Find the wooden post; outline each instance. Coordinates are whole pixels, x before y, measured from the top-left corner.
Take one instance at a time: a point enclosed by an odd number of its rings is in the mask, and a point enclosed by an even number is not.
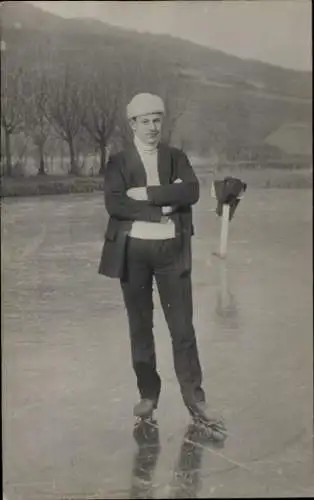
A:
[[[219,251],[213,252],[213,255],[217,256],[225,260],[227,254],[228,238],[229,227],[230,211],[230,204],[222,204],[222,217],[220,237],[220,242]],[[215,184],[215,181],[213,181],[211,187],[211,197],[217,199]],[[243,199],[244,194],[245,189],[246,191],[246,184],[242,182],[243,186],[242,189],[238,195],[237,200]]]
[[[224,204],[223,206],[222,221],[221,227],[220,242],[220,249],[219,253],[221,258],[225,258],[227,253],[228,237],[229,225],[229,221],[230,207],[228,204]]]

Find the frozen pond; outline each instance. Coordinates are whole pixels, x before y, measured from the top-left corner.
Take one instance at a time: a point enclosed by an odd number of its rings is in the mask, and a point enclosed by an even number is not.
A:
[[[194,212],[195,227],[193,273],[195,322],[207,396],[211,408],[224,416],[230,434],[222,449],[183,441],[189,421],[174,373],[170,340],[158,301],[155,313],[155,334],[158,363],[163,384],[158,415],[160,447],[139,449],[133,438],[133,405],[137,400],[136,384],[131,367],[126,317],[118,282],[97,275],[106,219],[102,193],[95,194],[2,200],[2,372],[4,492],[8,500],[40,500],[125,498],[252,497],[313,497],[313,419],[312,194],[310,190],[250,190],[250,185],[230,225],[228,260],[224,262],[211,255],[218,248],[220,223],[214,212],[215,203],[204,188]],[[150,470],[139,474],[139,465]]]

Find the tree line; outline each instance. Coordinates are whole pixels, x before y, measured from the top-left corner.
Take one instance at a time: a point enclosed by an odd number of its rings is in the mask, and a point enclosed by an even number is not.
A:
[[[47,143],[51,136],[56,137],[66,145],[70,165],[69,174],[78,175],[82,172],[78,159],[79,148],[95,153],[99,158],[99,174],[103,173],[108,157],[108,147],[118,148],[130,141],[130,130],[126,120],[125,111],[126,104],[136,92],[142,91],[145,80],[145,88],[158,93],[164,98],[167,110],[167,120],[163,139],[170,142],[175,126],[185,107],[178,103],[178,83],[173,74],[161,72],[152,58],[148,60],[141,59],[131,65],[122,64],[112,53],[111,59],[106,54],[106,61],[98,64],[94,57],[75,57],[72,62],[69,57],[54,57],[50,53],[51,61],[45,61],[45,54],[35,53],[32,64],[25,64],[22,53],[19,57],[11,57],[2,41],[1,84],[1,106],[2,150],[1,159],[3,175],[10,176],[14,175],[14,167],[12,146],[14,136],[21,134],[25,141],[30,139],[37,151],[38,165],[38,174],[48,174],[48,168],[45,160]]]

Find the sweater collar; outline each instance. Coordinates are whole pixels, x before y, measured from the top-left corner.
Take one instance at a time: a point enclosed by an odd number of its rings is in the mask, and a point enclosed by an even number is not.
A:
[[[145,154],[152,154],[157,153],[158,148],[158,144],[149,145],[145,144],[135,135],[134,136],[134,144],[140,154],[144,153]]]

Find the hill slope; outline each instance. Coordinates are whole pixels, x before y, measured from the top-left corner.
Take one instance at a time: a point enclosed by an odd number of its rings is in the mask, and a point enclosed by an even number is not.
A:
[[[154,88],[154,75],[149,65],[152,61],[160,82],[164,75],[172,75],[176,85],[170,96],[184,112],[177,123],[173,140],[201,154],[209,154],[212,150],[232,158],[253,158],[263,151],[266,156],[284,156],[294,154],[290,151],[278,149],[275,139],[270,147],[264,139],[291,123],[311,124],[312,73],[289,70],[258,62],[244,60],[183,40],[161,35],[142,34],[114,27],[96,20],[78,19],[64,19],[23,2],[7,2],[1,7],[2,37],[6,40],[8,57],[17,58],[20,54],[27,65],[56,65],[60,62],[76,63],[82,67],[86,64],[105,65],[110,58],[125,66],[125,80],[127,84],[132,67],[142,66],[141,88],[147,90]],[[129,93],[134,89],[130,84]]]

